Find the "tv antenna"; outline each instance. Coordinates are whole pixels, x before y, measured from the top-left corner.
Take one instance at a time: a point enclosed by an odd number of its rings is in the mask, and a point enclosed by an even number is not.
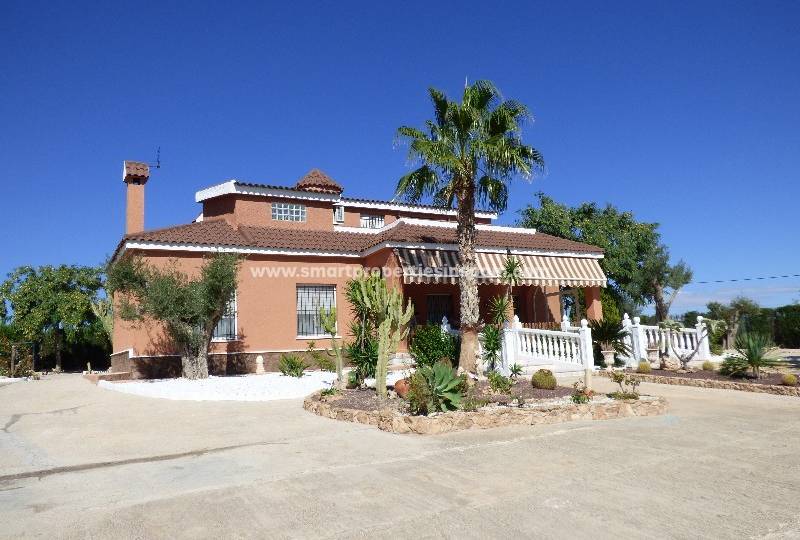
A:
[[[160,169],[161,164],[160,157],[160,146],[157,147],[156,159],[155,163],[149,163],[148,165],[157,169]]]

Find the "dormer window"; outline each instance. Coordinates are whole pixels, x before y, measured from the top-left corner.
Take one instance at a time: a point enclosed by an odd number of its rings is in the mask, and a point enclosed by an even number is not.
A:
[[[377,215],[361,214],[360,221],[360,227],[362,228],[379,229],[384,227],[384,215]]]
[[[344,223],[344,206],[335,206],[333,209],[333,222],[336,224],[340,224]]]
[[[273,220],[282,221],[306,222],[306,206],[301,204],[283,203],[279,203],[273,202],[271,205],[271,215]]]

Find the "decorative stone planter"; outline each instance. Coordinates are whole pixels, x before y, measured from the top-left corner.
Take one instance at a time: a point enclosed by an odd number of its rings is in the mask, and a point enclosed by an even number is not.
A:
[[[602,350],[601,353],[603,357],[604,364],[607,369],[609,369],[614,366],[615,360],[615,350]]]
[[[615,400],[603,397],[586,404],[575,404],[564,399],[530,404],[522,407],[500,406],[489,406],[471,412],[457,411],[427,416],[415,416],[401,413],[388,408],[380,411],[367,411],[337,407],[335,398],[322,401],[318,392],[305,399],[303,406],[306,410],[327,418],[376,426],[381,430],[396,433],[437,434],[473,429],[485,429],[513,425],[529,425],[554,424],[578,420],[601,420],[640,416],[651,416],[665,414],[669,405],[663,397],[643,396],[638,400]]]

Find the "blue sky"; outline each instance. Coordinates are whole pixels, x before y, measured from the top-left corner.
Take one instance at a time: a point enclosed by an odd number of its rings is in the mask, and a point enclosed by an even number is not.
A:
[[[465,78],[493,80],[507,96],[526,102],[537,119],[524,136],[546,156],[547,174],[531,183],[516,182],[503,223],[511,223],[539,189],[565,203],[608,202],[658,223],[675,257],[687,260],[699,280],[800,273],[797,208],[800,197],[800,5],[796,2],[643,2],[455,3],[439,2],[127,3],[4,1],[0,25],[0,275],[21,264],[96,264],[114,249],[124,228],[123,159],[151,160],[160,144],[163,164],[147,185],[146,226],[157,227],[190,221],[199,211],[193,200],[195,190],[234,177],[260,182],[290,184],[312,167],[320,167],[344,185],[349,196],[390,198],[397,178],[407,170],[404,151],[393,146],[394,129],[401,124],[419,125],[431,115],[425,88],[432,85],[457,96]],[[753,283],[689,286],[675,303],[674,313],[743,292],[769,306],[800,300],[800,278]]]

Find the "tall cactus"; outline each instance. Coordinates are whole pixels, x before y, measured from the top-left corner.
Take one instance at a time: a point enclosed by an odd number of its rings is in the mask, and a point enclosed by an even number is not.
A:
[[[337,387],[341,389],[344,387],[343,366],[343,346],[336,337],[337,333],[337,319],[336,308],[332,307],[328,309],[321,307],[319,313],[321,324],[325,332],[330,335],[331,348],[335,358],[337,378]],[[325,351],[330,355],[332,351]]]
[[[360,296],[370,312],[374,316],[378,334],[378,357],[376,369],[376,391],[379,397],[385,398],[387,394],[386,382],[390,355],[396,351],[400,341],[408,335],[408,330],[407,326],[413,315],[413,307],[409,301],[404,309],[402,294],[396,289],[388,290],[385,279],[376,272],[358,279]]]

